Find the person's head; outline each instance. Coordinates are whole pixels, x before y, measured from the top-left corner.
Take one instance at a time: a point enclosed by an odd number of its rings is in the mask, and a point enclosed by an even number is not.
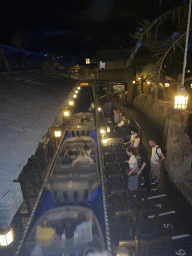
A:
[[[116,113],[116,110],[113,110],[113,113]]]
[[[126,117],[124,116],[122,116],[122,120],[126,120]]]
[[[138,134],[138,132],[136,128],[132,128],[131,131],[132,136],[133,135]]]
[[[84,146],[84,149],[87,155],[90,155],[91,151],[91,149],[86,143]]]
[[[137,154],[133,148],[127,148],[126,151],[129,156],[136,155],[137,155]]]
[[[41,226],[43,227],[47,227],[49,222],[47,217],[44,217],[41,221]]]
[[[149,144],[151,147],[155,147],[157,145],[155,140],[149,140]]]
[[[86,154],[85,150],[83,148],[80,152],[80,155],[83,156]]]

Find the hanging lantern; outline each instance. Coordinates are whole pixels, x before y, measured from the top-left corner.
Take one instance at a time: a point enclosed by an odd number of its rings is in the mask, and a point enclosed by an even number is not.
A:
[[[191,89],[192,87],[192,82],[191,84]]]
[[[13,232],[11,228],[10,227],[4,230],[0,231],[0,246],[7,246],[13,242]]]
[[[164,86],[165,87],[167,88],[171,86],[170,85],[169,83],[165,83]]]
[[[147,84],[150,85],[150,81],[147,81]]]
[[[135,80],[133,80],[133,84],[135,84]]]
[[[61,130],[55,130],[55,132],[54,133],[56,138],[62,137],[61,136]]]
[[[187,109],[188,99],[188,93],[186,92],[184,87],[181,87],[180,89],[175,96],[174,105],[174,109],[183,110]]]

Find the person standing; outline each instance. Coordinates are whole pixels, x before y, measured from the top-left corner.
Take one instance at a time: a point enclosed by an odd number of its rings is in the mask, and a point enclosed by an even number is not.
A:
[[[144,188],[145,186],[150,194],[151,191],[151,184],[150,180],[149,175],[151,169],[150,166],[150,162],[147,155],[143,149],[139,148],[138,147],[139,162],[138,160],[139,171],[137,173],[138,176],[142,173],[143,176],[145,181],[144,184]]]
[[[135,149],[136,152],[138,148],[140,143],[140,135],[139,137],[137,129],[133,128],[131,130],[131,136],[130,141],[129,141],[123,144],[126,146],[127,144],[131,144],[128,146],[132,148]]]
[[[137,190],[138,188],[138,175],[137,177],[138,165],[136,155],[136,153],[134,149],[133,148],[130,148],[126,149],[126,152],[130,158],[128,161],[129,165],[129,170],[127,172],[128,177],[129,175],[128,182],[128,190],[133,191]]]
[[[166,158],[165,157],[162,152],[160,147],[158,146],[160,145],[157,145],[155,140],[149,140],[149,144],[152,148],[151,163],[151,167],[152,175],[153,179],[157,179],[155,181],[158,183],[159,182],[160,172],[161,165],[162,161]]]

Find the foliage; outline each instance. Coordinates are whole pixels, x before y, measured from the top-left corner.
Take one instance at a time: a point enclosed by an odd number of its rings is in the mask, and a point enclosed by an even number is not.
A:
[[[171,63],[174,56],[179,52],[183,52],[184,46],[184,41],[186,33],[186,26],[188,14],[188,5],[184,5],[168,11],[164,13],[155,20],[151,22],[145,19],[139,21],[140,26],[132,37],[137,40],[136,45],[130,57],[127,62],[127,66],[131,65],[133,60],[137,53],[139,47],[143,41],[151,41],[153,36],[155,35],[155,39],[158,46],[154,55],[154,57],[150,64],[148,64],[149,73],[153,73],[158,77],[156,82],[159,81],[161,73],[167,75],[166,63]],[[165,27],[176,29],[174,33],[166,34],[166,30]]]

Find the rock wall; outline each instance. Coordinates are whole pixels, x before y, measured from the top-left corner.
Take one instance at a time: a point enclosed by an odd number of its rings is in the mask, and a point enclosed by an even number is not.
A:
[[[185,132],[186,120],[186,116],[181,113],[182,112],[171,115],[169,122],[169,126],[168,130],[166,148],[167,146],[167,153],[165,163],[166,168],[172,181],[176,183],[182,182],[188,175],[191,171],[191,166],[192,154],[191,156],[192,148],[189,137]]]
[[[142,111],[146,114],[156,122],[163,127],[164,127],[165,122],[167,115],[168,109],[170,106],[170,102],[166,101],[163,101],[156,99],[151,95],[150,95],[143,94],[136,97],[133,102],[133,106],[137,108],[138,110]]]

